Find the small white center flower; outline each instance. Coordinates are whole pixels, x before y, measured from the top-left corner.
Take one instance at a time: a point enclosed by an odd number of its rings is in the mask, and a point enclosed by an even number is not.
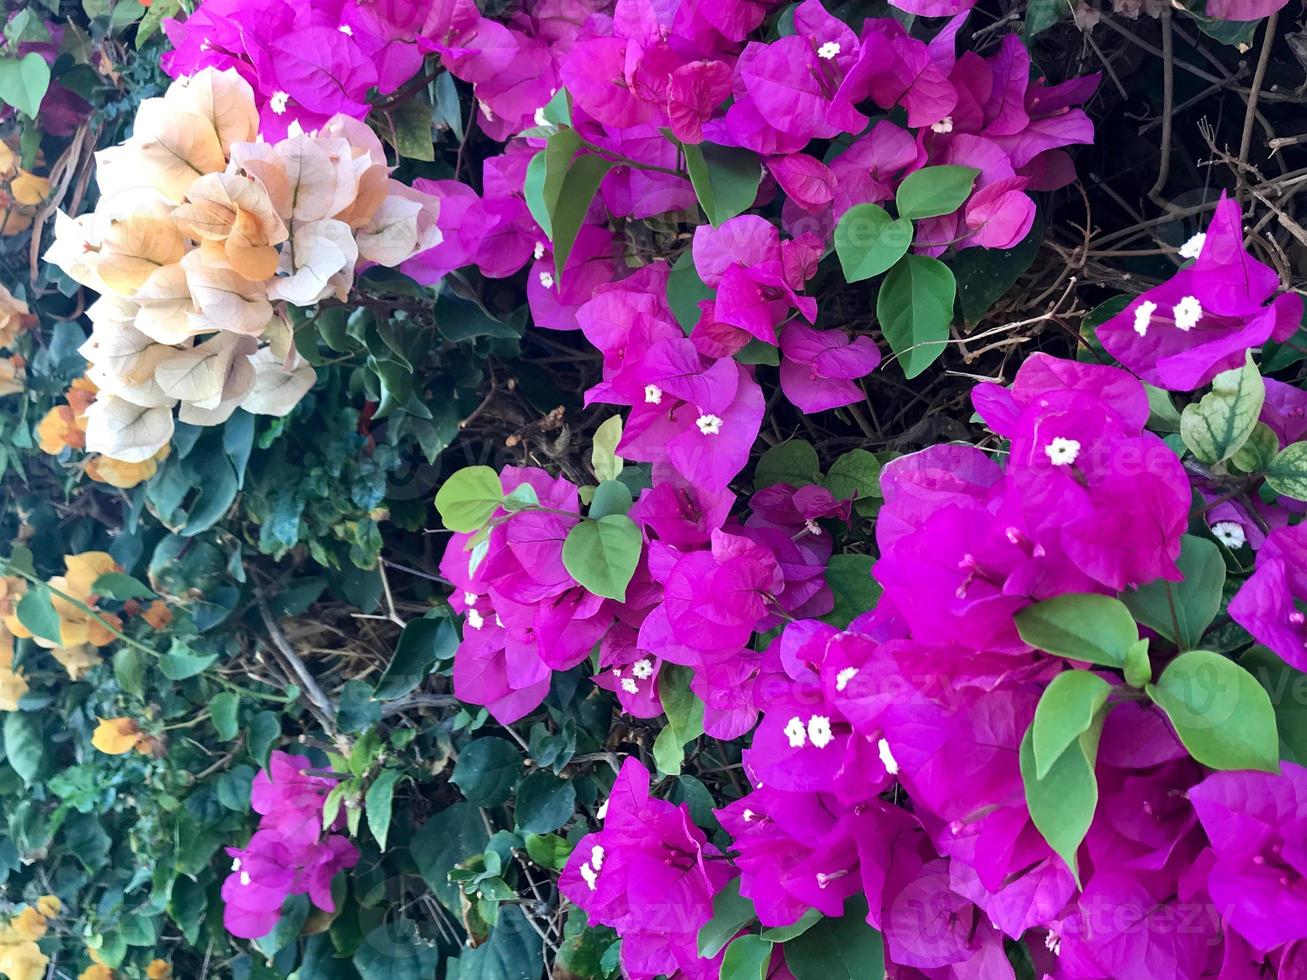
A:
[[[533,120],[536,126],[545,126],[549,124],[548,120],[545,115],[545,111],[544,107],[536,109],[533,116]]]
[[[811,534],[815,536],[819,536],[822,534],[822,530],[815,520],[810,519],[805,521],[804,528]]]
[[[1073,464],[1076,460],[1081,449],[1081,445],[1078,440],[1056,437],[1045,448],[1045,453],[1053,466],[1064,466]]]
[[[806,745],[807,737],[807,731],[802,721],[799,717],[795,716],[788,721],[784,729],[784,733],[787,737],[791,748],[802,748]]]
[[[1205,243],[1206,237],[1205,233],[1198,233],[1192,237],[1181,246],[1178,253],[1184,258],[1193,259],[1199,256]]]
[[[479,630],[484,626],[484,619],[480,612],[473,608],[469,608],[466,613],[466,621],[467,625],[474,629]]]
[[[533,256],[535,260],[539,260],[544,256],[546,248],[543,242],[537,242],[534,247],[533,252]]]
[[[234,858],[231,867],[231,871],[238,871],[241,869],[242,863],[240,858]]]
[[[540,272],[538,279],[541,285],[547,289],[552,288],[554,284],[554,278],[550,272]]]
[[[598,809],[596,812],[596,819],[602,820],[606,818],[609,800],[605,800],[603,804]]]
[[[487,103],[483,100],[477,100],[478,107],[484,115],[488,121],[494,122],[495,117],[493,112]]]
[[[877,746],[880,759],[886,770],[891,775],[896,775],[899,771],[899,767],[897,762],[886,739],[882,737],[879,741]]]
[[[710,414],[705,414],[700,416],[696,420],[696,424],[700,432],[704,435],[716,435],[720,433],[722,427],[723,421],[720,417]]]
[[[953,129],[953,121],[951,116],[948,116],[931,125],[932,132],[939,134],[944,134],[951,133]]]
[[[646,679],[652,676],[653,670],[652,662],[648,659],[643,658],[636,661],[632,666],[632,672],[638,679]]]
[[[819,47],[817,53],[820,58],[827,60],[834,59],[841,51],[841,45],[836,41],[827,41]]]
[[[647,384],[644,390],[644,396],[646,404],[660,404],[663,396],[663,390],[654,384]]]
[[[836,690],[842,692],[846,688],[848,684],[859,672],[859,668],[850,666],[842,669],[836,674]]]
[[[289,97],[289,93],[279,90],[273,93],[269,100],[269,106],[273,112],[279,115],[285,113],[288,103]]]
[[[1173,308],[1173,314],[1176,326],[1183,331],[1189,331],[1198,323],[1202,316],[1203,310],[1200,302],[1195,296],[1185,296]]]
[[[742,814],[743,821],[747,823],[753,821],[757,816],[754,811],[746,808]]]
[[[239,881],[242,886],[249,886],[251,882],[250,874],[247,871],[240,872]]]
[[[834,738],[829,717],[820,715],[814,715],[809,720],[807,727],[807,735],[813,746],[819,749],[823,749],[832,742]]]
[[[621,687],[626,693],[633,694],[638,693],[638,685],[635,679],[629,678],[624,678],[621,682]]]
[[[354,32],[351,26],[347,24],[343,24],[338,27],[339,32],[348,36],[353,36]]]
[[[602,845],[597,844],[592,847],[590,861],[595,871],[601,870],[605,856],[605,850]]]
[[[1061,937],[1054,932],[1050,931],[1045,939],[1045,943],[1046,949],[1050,951],[1054,956],[1060,956],[1062,942]]]
[[[1141,338],[1146,336],[1153,315],[1157,309],[1157,304],[1150,300],[1145,300],[1135,309],[1133,329]]]
[[[470,608],[475,606],[479,598],[477,594],[470,592],[465,592],[463,597],[466,606]]]
[[[1236,550],[1244,546],[1247,541],[1246,533],[1242,525],[1234,521],[1221,521],[1212,525],[1211,530],[1214,536],[1231,550]]]
[[[587,864],[582,864],[579,870],[582,877],[590,891],[595,891],[597,886],[597,873]]]

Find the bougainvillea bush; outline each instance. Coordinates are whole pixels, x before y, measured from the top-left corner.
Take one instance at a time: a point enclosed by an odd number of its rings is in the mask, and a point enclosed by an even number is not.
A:
[[[876,980],[1248,980],[1307,977],[1307,250],[1302,113],[1307,67],[1301,10],[1280,0],[1023,0],[332,0],[38,0],[7,12],[0,51],[0,345],[0,978],[7,980]]]

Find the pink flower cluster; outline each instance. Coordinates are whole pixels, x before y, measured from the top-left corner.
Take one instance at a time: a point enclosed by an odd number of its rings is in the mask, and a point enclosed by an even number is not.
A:
[[[336,779],[307,774],[310,764],[305,758],[274,751],[267,767],[254,777],[250,805],[261,815],[260,826],[244,848],[226,848],[233,859],[230,873],[222,885],[224,927],[234,936],[258,939],[276,926],[284,901],[292,895],[308,894],[313,904],[325,912],[335,912],[330,883],[337,872],[354,867],[359,857],[358,849],[346,837],[323,830],[323,807]],[[346,821],[342,811],[332,829],[341,829]]]

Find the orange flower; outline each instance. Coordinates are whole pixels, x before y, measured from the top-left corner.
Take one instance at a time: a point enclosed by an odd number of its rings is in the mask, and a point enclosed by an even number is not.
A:
[[[123,489],[130,489],[153,476],[157,471],[159,462],[166,458],[171,448],[166,445],[154,455],[156,456],[138,463],[128,463],[98,454],[88,457],[85,466],[85,473],[91,480]]]
[[[164,630],[171,621],[172,614],[163,601],[155,599],[142,615],[142,619],[155,630]]]
[[[0,974],[11,980],[44,980],[49,961],[34,941],[21,941],[9,943],[0,943]]]
[[[53,895],[44,895],[39,898],[36,904],[36,908],[45,918],[49,919],[57,917],[63,908],[62,903],[60,899]]]
[[[0,283],[0,347],[10,347],[18,335],[37,321],[26,303],[17,299],[4,285]]]
[[[103,964],[95,963],[79,974],[78,980],[114,980],[115,976],[114,971],[109,967]]]
[[[44,936],[47,930],[47,920],[35,907],[26,906],[10,920],[10,925],[14,932],[23,940],[38,940]]]
[[[143,740],[148,742],[148,737],[143,734],[135,720],[127,717],[121,717],[112,719],[101,719],[92,737],[92,743],[99,751],[112,755],[120,755],[139,748]]]
[[[148,964],[146,968],[146,974],[147,980],[172,980],[172,970],[171,966],[168,962],[161,959],[155,959]]]
[[[85,426],[75,414],[73,408],[67,405],[53,407],[36,426],[36,433],[40,449],[50,455],[58,455],[66,448],[85,449]]]
[[[15,178],[10,182],[10,192],[17,203],[28,206],[33,206],[41,204],[49,194],[51,184],[47,178],[37,176],[19,167]]]

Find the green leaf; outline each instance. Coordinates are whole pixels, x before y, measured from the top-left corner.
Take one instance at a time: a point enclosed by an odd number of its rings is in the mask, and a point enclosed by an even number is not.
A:
[[[643,539],[639,529],[630,518],[623,514],[611,514],[595,520],[586,519],[578,522],[567,535],[562,550],[563,564],[570,575],[586,589],[596,595],[625,601],[626,589],[633,575],[641,554]]]
[[[120,572],[110,572],[97,577],[91,588],[92,594],[116,600],[143,599],[152,599],[156,597],[155,592],[131,576]]]
[[[502,503],[504,496],[504,490],[498,473],[490,467],[478,465],[461,469],[450,476],[436,493],[435,504],[445,527],[454,532],[466,533],[478,530]]]
[[[1072,4],[1067,0],[1028,0],[1024,25],[1024,34],[1028,41],[1071,14]]]
[[[924,167],[909,174],[900,184],[896,193],[896,205],[900,218],[917,219],[948,214],[956,210],[965,202],[980,171],[970,167],[950,165]]]
[[[667,724],[659,733],[654,743],[653,752],[656,764],[660,772],[670,775],[679,775],[684,756],[684,746],[703,734],[704,704],[690,688],[693,673],[689,668],[664,663],[659,672],[659,694],[667,719]]]
[[[856,554],[839,554],[831,557],[824,572],[825,580],[834,594],[835,605],[833,611],[822,618],[827,622],[842,628],[847,626],[851,620],[872,608],[882,591],[880,585],[872,577],[873,560],[870,555]]]
[[[757,915],[753,902],[739,894],[741,879],[736,876],[713,897],[713,913],[711,919],[700,928],[698,934],[698,955],[703,958],[712,958],[736,936],[741,929],[753,921]]]
[[[169,680],[179,681],[194,677],[201,673],[217,660],[218,653],[200,654],[196,653],[180,640],[175,638],[170,649],[159,657],[159,668]]]
[[[854,449],[837,458],[826,475],[825,486],[838,499],[881,498],[880,475],[882,464],[871,452],[861,449]]]
[[[433,139],[433,124],[432,109],[425,88],[411,94],[387,113],[393,129],[393,144],[400,157],[421,161],[431,161],[435,159]],[[387,132],[383,125],[382,132]]]
[[[22,780],[25,786],[30,786],[39,774],[44,760],[46,743],[41,715],[33,712],[14,711],[5,713],[3,727],[5,757],[9,764]]]
[[[525,178],[524,195],[532,215],[545,233],[552,240],[551,215],[556,208],[563,181],[573,158],[581,145],[581,139],[574,129],[561,129],[549,137],[545,147],[534,156],[528,165]]]
[[[588,511],[588,516],[592,519],[599,519],[612,514],[625,515],[633,504],[633,496],[630,489],[624,484],[615,479],[602,482],[595,489]]]
[[[436,975],[440,954],[436,946],[418,935],[416,926],[410,918],[389,918],[366,935],[353,955],[352,962],[362,980],[429,980]]]
[[[52,592],[44,585],[36,585],[29,589],[19,601],[15,610],[19,622],[35,636],[48,640],[59,646],[62,642],[61,620],[52,603]]]
[[[784,946],[785,962],[797,980],[881,980],[885,975],[883,940],[880,933],[866,923],[867,905],[864,896],[858,895],[846,900],[843,916],[836,918],[824,917]]]
[[[1038,703],[1031,727],[1032,745],[1036,766],[1036,777],[1041,780],[1046,778],[1052,766],[1080,735],[1089,729],[1105,704],[1113,686],[1098,675],[1086,670],[1070,670],[1057,675],[1045,689]]]
[[[0,58],[0,101],[19,110],[30,118],[35,118],[51,80],[50,67],[39,53],[31,52],[20,58]]]
[[[1098,800],[1098,788],[1094,768],[1103,717],[1098,714],[1088,730],[1078,735],[1072,746],[1062,753],[1043,778],[1037,776],[1033,745],[1033,724],[1027,729],[1020,747],[1020,766],[1028,808],[1032,821],[1053,850],[1061,856],[1079,884],[1077,852],[1092,822]]]
[[[409,844],[409,851],[422,877],[445,908],[458,914],[461,910],[461,890],[448,880],[449,872],[469,858],[483,852],[489,839],[479,808],[468,802],[459,802],[435,814],[421,826]]]
[[[182,11],[181,0],[153,0],[138,28],[135,39],[135,45],[138,50],[152,37],[161,31],[163,19],[177,16]]]
[[[525,837],[525,847],[531,860],[542,867],[560,872],[565,866],[574,847],[573,843],[553,833],[541,834],[527,833]]]
[[[491,736],[476,739],[465,746],[457,761],[451,779],[469,801],[480,807],[497,806],[507,801],[523,771],[522,752],[516,745],[498,737]]]
[[[1277,455],[1266,469],[1265,474],[1266,484],[1277,493],[1298,500],[1307,500],[1307,442],[1296,442],[1287,447]]]
[[[1170,392],[1143,382],[1148,401],[1150,414],[1147,424],[1149,429],[1157,432],[1176,433],[1180,431],[1181,416],[1175,406]]]
[[[521,782],[517,789],[514,814],[517,832],[542,834],[553,831],[563,826],[571,817],[575,808],[576,796],[575,786],[571,780],[562,779],[546,771],[536,771]]]
[[[497,923],[491,931],[488,941],[474,949],[464,950],[456,960],[447,960],[445,980],[538,980],[544,960],[543,943],[539,933],[526,920],[523,912],[515,905],[505,904],[500,910]],[[428,972],[421,980],[430,980],[436,973]]]
[[[1185,444],[1201,462],[1212,465],[1225,461],[1235,454],[1250,437],[1258,421],[1265,395],[1265,386],[1249,350],[1242,368],[1222,372],[1213,379],[1211,391],[1196,403],[1191,403],[1182,410],[1180,433]]]
[[[1226,577],[1226,566],[1219,547],[1212,541],[1192,535],[1182,537],[1182,552],[1177,564],[1184,578],[1179,584],[1159,579],[1137,590],[1123,594],[1122,600],[1138,622],[1145,624],[1182,649],[1196,646],[1220,609]]]
[[[556,277],[561,284],[566,264],[586,214],[601,182],[615,164],[596,155],[585,155],[574,160],[565,175],[554,207],[550,212],[550,217]]]
[[[1137,628],[1128,608],[1119,600],[1096,594],[1067,594],[1033,604],[1018,612],[1015,618],[1021,639],[1038,649],[1074,660],[1118,668],[1124,667],[1128,647],[1138,639]]]
[[[1266,647],[1258,645],[1253,647],[1239,659],[1239,665],[1250,673],[1267,692],[1274,710],[1281,748],[1280,756],[1301,765],[1307,762],[1307,675],[1291,666]]]
[[[592,440],[591,463],[597,480],[601,482],[617,479],[624,467],[624,460],[615,453],[622,436],[623,426],[621,415],[615,415],[604,421],[597,429]]]
[[[1038,254],[1044,233],[1043,221],[1038,215],[1030,231],[1022,241],[1008,249],[968,248],[950,255],[948,263],[956,278],[959,304],[963,319],[969,323],[977,323],[999,299],[1003,297],[1032,264]]]
[[[1278,454],[1280,449],[1278,436],[1267,424],[1258,421],[1248,439],[1234,454],[1230,459],[1231,467],[1243,473],[1260,473],[1269,467]]]
[[[910,254],[904,256],[888,273],[878,292],[876,308],[877,317],[886,340],[901,362],[906,378],[916,377],[938,358],[945,346],[952,321],[956,285],[952,272],[938,260],[924,256]]]
[[[239,724],[238,715],[240,700],[236,692],[224,691],[217,694],[210,700],[209,707],[211,718],[215,729],[222,740],[229,741],[235,738],[239,732]]]
[[[697,323],[701,314],[698,303],[716,296],[716,291],[703,282],[694,263],[691,249],[687,248],[676,260],[668,277],[666,289],[668,304],[682,329],[688,335]]]
[[[1180,655],[1167,666],[1156,684],[1146,687],[1147,694],[1166,712],[1185,747],[1198,762],[1217,770],[1250,769],[1271,772],[1278,772],[1278,740],[1275,714],[1266,691],[1248,671],[1222,656],[1206,650],[1191,650]]]
[[[142,696],[144,691],[143,679],[145,666],[141,654],[133,647],[123,646],[113,655],[113,667],[115,678],[122,689],[128,693],[138,696]]]
[[[752,151],[736,147],[727,147],[704,142],[697,144],[683,144],[682,148],[691,182],[704,212],[712,226],[719,226],[725,221],[742,213],[754,203],[763,172],[759,157]]]
[[[906,253],[911,244],[914,231],[912,222],[905,218],[894,219],[880,206],[868,203],[856,205],[843,214],[834,232],[834,246],[846,280],[851,283],[868,279],[886,272]]]
[[[766,980],[767,972],[772,958],[773,944],[757,935],[747,934],[738,937],[727,947],[720,971],[720,980]]]
[[[451,660],[460,642],[457,626],[447,616],[439,615],[410,620],[404,628],[390,662],[377,682],[374,695],[378,700],[393,700],[409,693],[441,662]]]
[[[803,934],[824,917],[816,908],[809,908],[800,919],[790,925],[763,929],[760,934],[765,939],[775,942],[783,943]]]
[[[754,489],[761,489],[777,484],[787,484],[798,487],[819,482],[821,477],[820,464],[815,448],[804,440],[792,439],[769,448],[759,459],[754,472]]]
[[[394,790],[402,775],[401,771],[388,769],[382,771],[372,782],[365,793],[364,804],[368,827],[379,847],[384,853],[392,817]]]
[[[1142,688],[1152,680],[1152,668],[1149,653],[1149,641],[1147,637],[1143,637],[1127,648],[1124,672],[1126,682],[1136,688]]]

